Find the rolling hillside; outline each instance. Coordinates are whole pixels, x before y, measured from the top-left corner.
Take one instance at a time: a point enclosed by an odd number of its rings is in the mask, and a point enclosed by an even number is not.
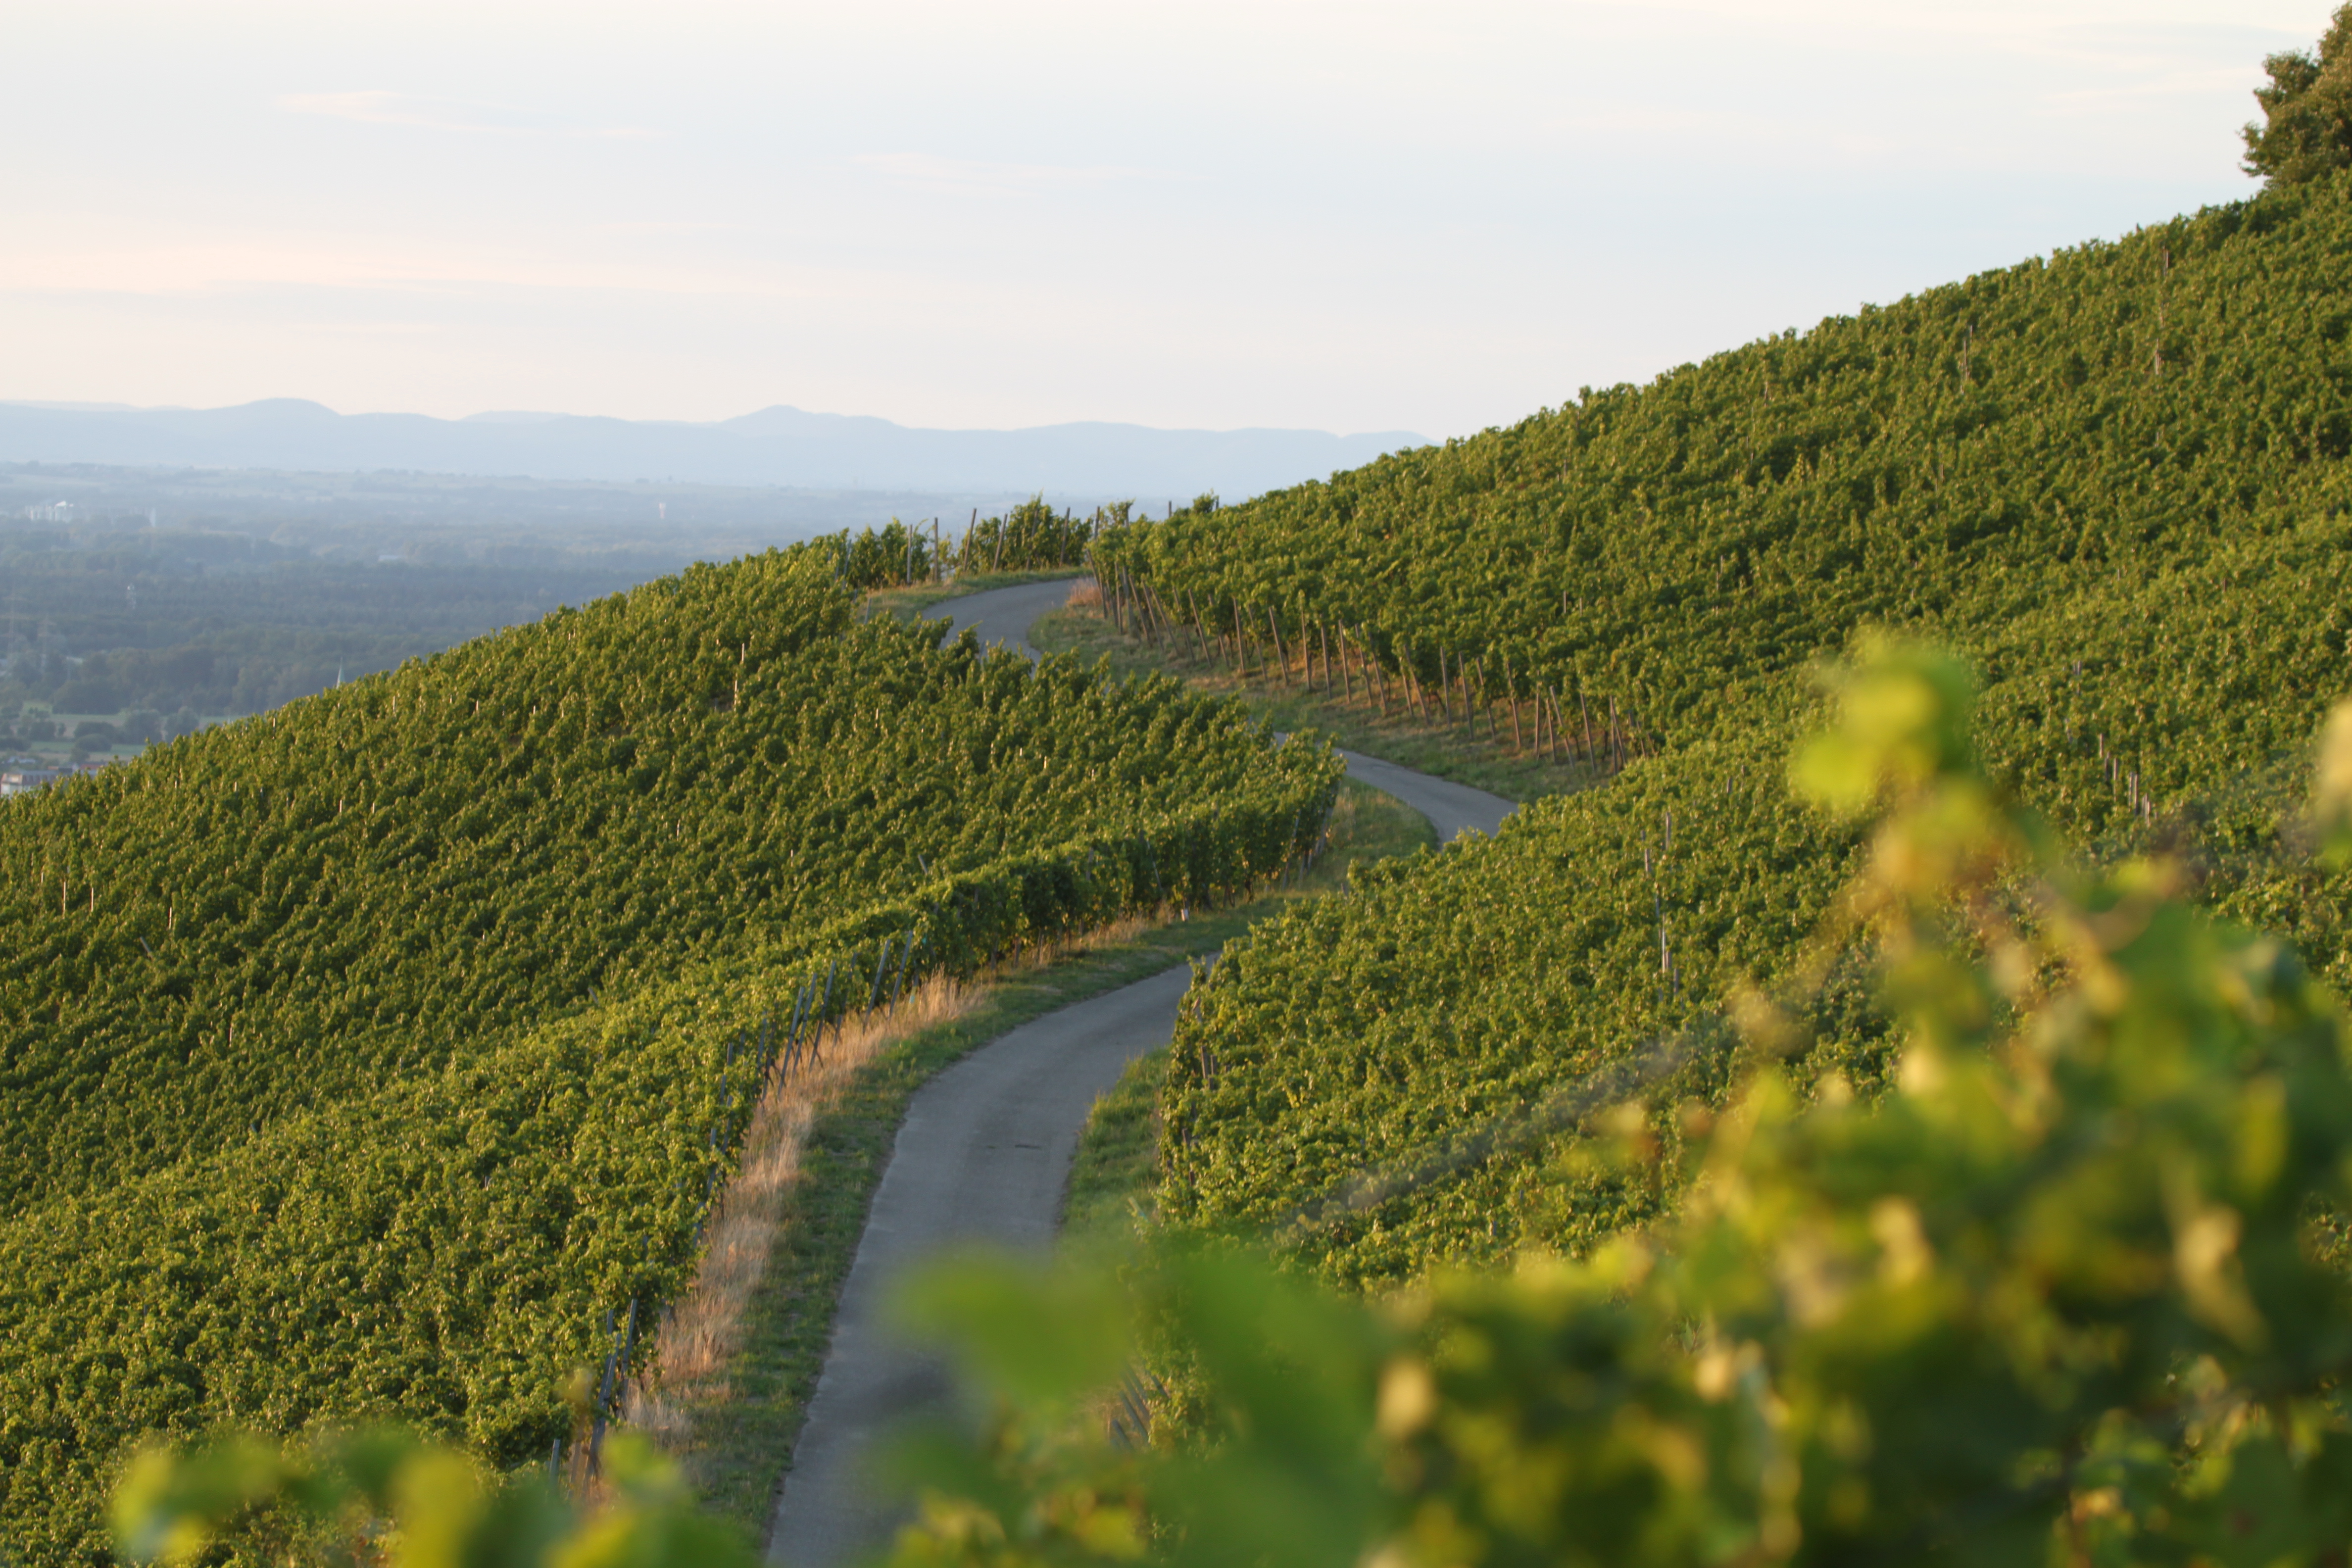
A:
[[[617,1348],[615,1316],[656,1313],[691,1275],[707,1201],[730,1169],[764,1070],[835,1021],[938,971],[967,973],[1016,946],[1171,901],[1213,900],[1272,871],[1318,834],[1338,775],[1328,750],[1273,741],[1233,709],[1160,684],[1116,687],[1065,660],[1038,668],[928,625],[862,620],[834,548],[799,548],[665,580],[154,751],[140,761],[0,808],[0,1540],[32,1563],[104,1560],[101,1488],[129,1437],[242,1423],[286,1432],[335,1417],[394,1416],[457,1436],[506,1464],[543,1456],[572,1426],[560,1380]]]
[[[1577,1250],[1671,1201],[1672,1184],[1626,1184],[1563,1135],[1626,1093],[1646,1094],[1669,1147],[1675,1101],[1717,1092],[1737,1065],[1722,1004],[1736,980],[1786,983],[1853,865],[1855,839],[1795,805],[1781,774],[1792,736],[1820,712],[1807,669],[1874,625],[1950,644],[1983,671],[1980,738],[1996,777],[2105,857],[2158,844],[2179,851],[2222,910],[2294,939],[2340,991],[2352,987],[2345,880],[2309,868],[2299,831],[2300,770],[2326,703],[2352,687],[2352,184],[2339,176],[2265,195],[1766,341],[1482,435],[1221,510],[1203,507],[1106,539],[1100,567],[1161,623],[1294,658],[1303,647],[1370,660],[1402,700],[1444,705],[1582,758],[1600,787],[1538,803],[1491,842],[1370,876],[1347,899],[1254,933],[1189,1002],[1166,1091],[1163,1209],[1183,1224],[1276,1233],[1337,1277],[1370,1283],[1536,1244]],[[1871,1083],[1884,1065],[1885,1022],[1867,987],[1836,974],[1811,1005],[1805,1065]]]

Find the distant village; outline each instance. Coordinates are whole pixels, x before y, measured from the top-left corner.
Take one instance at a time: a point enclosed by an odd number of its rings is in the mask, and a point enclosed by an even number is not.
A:
[[[58,782],[93,774],[127,758],[104,754],[72,763],[53,763],[36,757],[21,756],[8,758],[5,768],[0,768],[0,798],[22,795]]]

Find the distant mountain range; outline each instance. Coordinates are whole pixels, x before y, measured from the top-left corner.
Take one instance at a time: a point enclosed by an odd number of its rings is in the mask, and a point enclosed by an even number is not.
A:
[[[488,413],[454,421],[407,414],[342,415],[305,399],[273,399],[215,410],[158,409],[27,403],[0,404],[0,461],[289,469],[331,472],[392,470],[544,479],[945,491],[994,490],[1187,499],[1209,489],[1233,500],[1360,465],[1382,454],[1424,443],[1405,431],[1344,436],[1286,429],[1171,430],[1093,421],[1003,431],[912,429],[879,418],[809,413],[781,405],[717,423],[652,422],[549,414]]]

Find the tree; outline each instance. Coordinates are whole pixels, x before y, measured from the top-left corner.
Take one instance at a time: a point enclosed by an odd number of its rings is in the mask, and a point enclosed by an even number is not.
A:
[[[2352,163],[2352,3],[2338,7],[2315,52],[2284,51],[2269,56],[2263,63],[2272,83],[2254,91],[2264,113],[2264,124],[2246,124],[2242,132],[2247,147],[2245,172],[2279,184],[2305,182]]]

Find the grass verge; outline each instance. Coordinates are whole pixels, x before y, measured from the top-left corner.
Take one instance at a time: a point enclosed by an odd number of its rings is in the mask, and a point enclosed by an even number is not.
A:
[[[1170,1050],[1163,1047],[1132,1061],[1117,1083],[1095,1102],[1078,1143],[1066,1198],[1063,1224],[1066,1234],[1081,1235],[1149,1222],[1161,1129],[1160,1093],[1169,1066]]]
[[[1314,866],[1245,903],[1148,928],[1125,939],[1102,942],[1053,965],[999,977],[971,1010],[898,1041],[882,1051],[814,1117],[800,1153],[798,1175],[785,1192],[775,1242],[763,1276],[750,1298],[740,1344],[724,1380],[723,1406],[686,1412],[683,1428],[672,1440],[709,1505],[764,1541],[779,1488],[830,1339],[835,1311],[908,1100],[934,1073],[1025,1021],[1202,956],[1294,902],[1342,887],[1349,864],[1402,853],[1435,841],[1424,817],[1391,798],[1352,781],[1343,781],[1328,848]]]
[[[1341,746],[1523,803],[1586,786],[1595,781],[1584,768],[1514,753],[1506,735],[1499,742],[1474,733],[1467,724],[1418,721],[1400,708],[1385,716],[1369,696],[1349,701],[1339,695],[1235,676],[1230,667],[1129,637],[1108,618],[1087,608],[1066,608],[1039,618],[1028,633],[1031,644],[1045,653],[1075,652],[1087,661],[1108,656],[1117,674],[1169,673],[1206,692],[1240,698],[1279,730],[1318,729]]]

